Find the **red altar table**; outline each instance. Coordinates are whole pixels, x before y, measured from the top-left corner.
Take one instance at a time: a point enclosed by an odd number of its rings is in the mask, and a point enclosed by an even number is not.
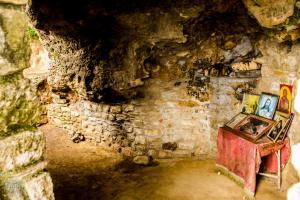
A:
[[[271,142],[265,137],[259,140],[254,143],[247,140],[237,135],[229,128],[225,127],[221,127],[218,131],[217,146],[218,150],[216,163],[218,168],[226,171],[239,180],[243,182],[245,191],[249,195],[254,196],[256,187],[256,176],[262,169],[269,173],[261,174],[264,175],[271,173],[277,173],[279,180],[279,185],[280,183],[281,171],[287,162],[289,158],[290,152],[290,146],[288,138],[283,141],[279,141],[275,143]],[[279,168],[280,165],[280,171],[276,170]]]

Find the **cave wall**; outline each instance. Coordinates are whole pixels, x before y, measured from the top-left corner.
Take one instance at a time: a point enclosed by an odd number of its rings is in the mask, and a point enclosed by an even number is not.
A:
[[[238,104],[241,100],[242,92],[249,92],[253,91],[260,76],[260,64],[253,59],[261,56],[256,44],[262,33],[258,24],[248,16],[242,2],[238,1],[223,2],[181,1],[162,3],[153,0],[145,6],[133,1],[127,5],[116,2],[114,9],[104,3],[88,2],[71,11],[66,11],[65,4],[33,1],[28,12],[37,30],[42,42],[49,52],[52,62],[47,82],[51,94],[48,100],[48,114],[50,122],[67,129],[72,138],[82,134],[87,139],[97,143],[111,146],[120,152],[131,154],[150,154],[154,157],[175,157],[198,156],[215,157],[217,128],[239,111]],[[61,14],[52,17],[52,8]],[[221,115],[224,110],[228,115]],[[130,111],[125,110],[130,106]]]
[[[146,154],[156,157],[185,157],[190,156],[215,157],[217,129],[233,116],[240,111],[243,92],[259,93],[264,92],[278,93],[280,83],[285,82],[296,86],[295,81],[299,78],[298,65],[299,13],[300,1],[263,0],[259,1],[246,0],[216,1],[149,1],[141,3],[137,1],[77,1],[73,10],[68,9],[68,3],[32,0],[28,13],[34,25],[37,29],[42,42],[49,52],[52,61],[49,76],[45,82],[44,93],[50,122],[67,129],[72,139],[80,138],[81,134],[97,144],[109,145],[114,149],[127,155]],[[288,186],[299,179],[289,163],[284,172],[284,187]],[[299,118],[297,112],[290,133],[291,145],[299,142],[297,130]],[[54,9],[58,14],[52,15]]]
[[[29,32],[30,27],[24,10],[27,1],[19,0],[6,0],[0,2],[0,110],[1,108],[0,117],[0,199],[54,199],[53,187],[50,175],[45,169],[47,163],[43,159],[43,154],[45,147],[45,139],[43,133],[37,130],[36,126],[39,121],[41,110],[40,104],[36,89],[30,81],[23,76],[23,70],[29,67],[30,49],[30,44],[31,38]]]

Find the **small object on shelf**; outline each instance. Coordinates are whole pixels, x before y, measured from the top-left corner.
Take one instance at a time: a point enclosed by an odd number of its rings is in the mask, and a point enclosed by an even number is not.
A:
[[[258,106],[256,110],[256,115],[262,117],[272,120],[274,116],[276,110],[279,97],[279,96],[274,94],[268,93],[263,92],[260,97],[258,104]]]

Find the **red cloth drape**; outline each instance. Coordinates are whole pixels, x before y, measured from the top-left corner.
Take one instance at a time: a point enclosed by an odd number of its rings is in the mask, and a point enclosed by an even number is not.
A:
[[[230,171],[244,180],[244,185],[247,190],[254,194],[256,187],[256,175],[260,169],[261,163],[267,172],[273,173],[277,172],[277,159],[275,153],[278,149],[281,149],[281,167],[283,168],[287,162],[289,158],[290,154],[290,147],[288,139],[284,141],[279,141],[276,143],[270,142],[272,141],[265,140],[256,144],[240,137],[236,135],[229,130],[223,128],[219,128],[218,132],[217,145],[218,150],[217,155],[217,159],[216,163],[226,168]]]

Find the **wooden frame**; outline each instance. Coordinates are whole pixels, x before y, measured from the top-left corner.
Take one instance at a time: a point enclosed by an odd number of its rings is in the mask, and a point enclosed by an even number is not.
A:
[[[279,112],[276,112],[274,119],[276,121],[274,125],[268,133],[267,136],[271,141],[276,142],[281,134],[282,134],[283,130],[287,125],[289,121],[289,119],[288,118],[284,116],[279,114]]]
[[[260,98],[258,104],[258,106],[255,113],[256,115],[262,117],[272,120],[273,118],[277,107],[279,96],[274,94],[268,93],[263,92],[262,94],[261,92]]]
[[[294,113],[291,113],[288,119],[288,121],[286,125],[283,129],[281,133],[277,139],[278,140],[284,140],[287,135],[288,132],[292,123],[294,117]]]
[[[238,134],[242,135],[247,138],[251,140],[251,141],[255,141],[262,137],[273,125],[275,121],[265,118],[250,114],[249,116],[248,116],[234,127],[234,129]]]
[[[279,97],[278,106],[277,110],[281,112],[282,113],[286,113],[288,116],[291,112],[292,104],[292,94],[293,86],[291,85],[284,84],[280,84],[280,93]]]
[[[232,119],[225,124],[225,126],[226,126],[233,129],[238,123],[245,119],[245,118],[249,115],[244,113],[240,113],[236,115],[232,118]]]

